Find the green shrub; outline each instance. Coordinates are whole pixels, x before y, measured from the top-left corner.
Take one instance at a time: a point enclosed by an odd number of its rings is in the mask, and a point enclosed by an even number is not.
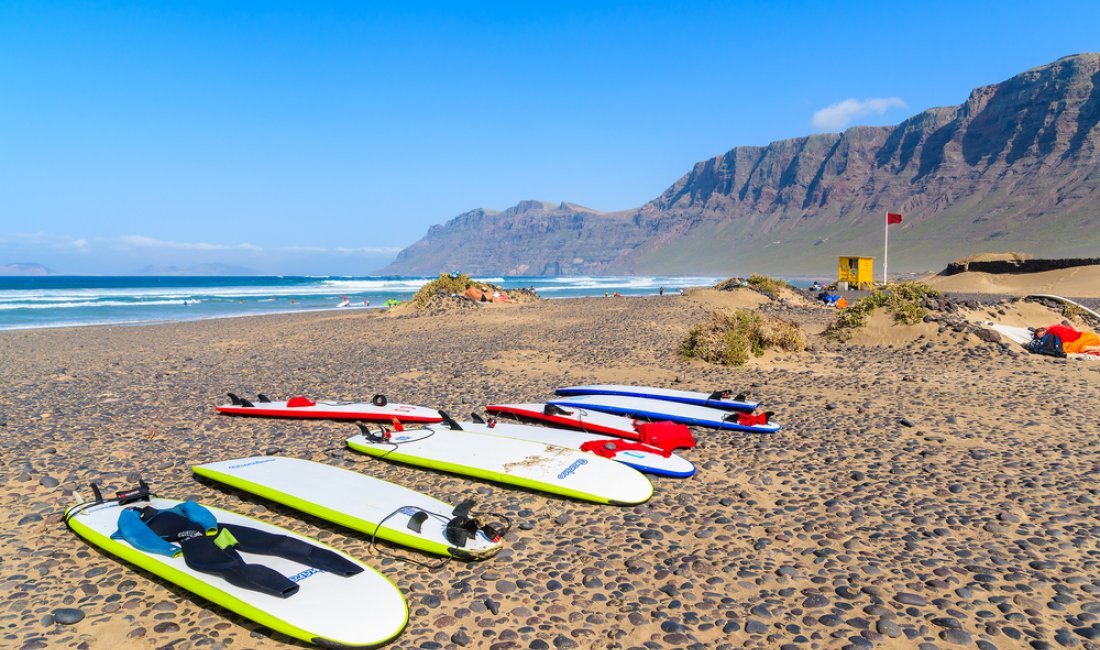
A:
[[[749,286],[774,299],[778,299],[780,294],[780,290],[788,286],[787,282],[781,279],[777,279],[757,274],[753,274],[747,279]]]
[[[751,356],[761,356],[767,348],[777,348],[790,351],[799,351],[805,348],[805,337],[797,324],[779,319],[766,318],[751,309],[739,309],[732,314],[714,312],[707,321],[692,328],[680,346],[679,353],[686,359],[696,358],[712,363],[723,365],[741,365],[747,362]]]
[[[447,295],[462,295],[470,285],[484,291],[493,291],[492,285],[472,280],[467,274],[459,274],[455,276],[448,274],[441,274],[437,279],[430,281],[421,287],[419,291],[413,296],[412,301],[415,308],[420,309],[426,306],[436,296],[440,294]]]
[[[928,313],[924,305],[926,298],[939,296],[940,292],[923,283],[908,281],[888,285],[857,301],[852,305],[838,312],[836,321],[828,327],[826,334],[844,340],[849,339],[853,329],[865,326],[868,317],[876,308],[883,307],[892,315],[896,323],[911,325],[921,322]]]

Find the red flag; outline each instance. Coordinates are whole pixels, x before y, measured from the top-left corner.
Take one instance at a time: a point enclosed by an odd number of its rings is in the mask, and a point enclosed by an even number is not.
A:
[[[887,213],[887,224],[890,225],[901,223],[903,219],[902,215],[897,213]]]

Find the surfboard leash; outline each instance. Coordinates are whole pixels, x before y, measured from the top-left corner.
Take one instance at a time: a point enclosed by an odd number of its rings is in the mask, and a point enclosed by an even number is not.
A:
[[[432,563],[423,561],[388,550],[383,550],[384,547],[378,546],[377,542],[378,538],[377,533],[385,522],[398,514],[403,514],[409,509],[415,509],[418,514],[422,513],[427,516],[433,516],[444,522],[449,521],[446,517],[423,509],[416,506],[402,506],[384,517],[377,523],[371,535],[370,551],[401,561],[407,562],[427,569],[434,572],[446,565],[455,558],[449,554],[438,562]]]

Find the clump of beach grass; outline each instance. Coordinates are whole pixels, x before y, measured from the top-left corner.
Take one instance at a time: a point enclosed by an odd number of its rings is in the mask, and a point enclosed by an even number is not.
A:
[[[836,321],[830,325],[826,332],[829,336],[843,340],[848,339],[855,329],[865,326],[868,318],[875,309],[882,307],[893,316],[895,323],[907,325],[913,325],[921,322],[928,313],[926,305],[927,299],[940,296],[940,292],[925,283],[908,281],[888,285],[857,301],[848,307],[838,311]]]
[[[419,290],[409,301],[413,309],[419,311],[430,307],[435,308],[452,303],[462,306],[468,306],[472,299],[466,296],[465,292],[472,287],[487,295],[491,295],[497,292],[508,295],[511,301],[526,302],[537,300],[538,296],[534,289],[514,289],[507,292],[501,287],[485,282],[474,280],[467,274],[451,273],[453,274],[442,274],[437,278],[426,283]]]
[[[752,274],[748,279],[749,286],[773,299],[779,299],[781,289],[787,288],[790,285],[784,280],[758,274]]]
[[[714,312],[707,321],[693,327],[680,345],[679,352],[682,357],[689,359],[697,358],[707,362],[722,365],[743,365],[753,356],[759,357],[769,348],[790,351],[800,351],[805,349],[805,337],[800,327],[793,322],[764,316],[750,309],[738,309],[734,313]]]
[[[425,308],[438,296],[460,296],[470,287],[474,287],[482,291],[492,292],[495,288],[490,284],[473,280],[466,274],[442,274],[437,278],[430,281],[421,287],[411,300],[414,308],[419,309]]]

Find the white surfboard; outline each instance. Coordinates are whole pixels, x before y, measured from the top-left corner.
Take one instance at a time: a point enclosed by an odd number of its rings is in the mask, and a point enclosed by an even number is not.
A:
[[[606,384],[565,387],[556,390],[556,394],[565,396],[586,395],[611,395],[655,399],[727,410],[752,411],[760,406],[759,402],[750,401],[728,390],[709,393],[660,388],[656,387]]]
[[[78,535],[107,552],[240,615],[294,638],[326,647],[370,647],[387,642],[397,636],[407,623],[408,611],[403,595],[385,576],[341,553],[364,570],[346,578],[282,558],[262,554],[240,553],[246,562],[261,564],[277,571],[299,585],[299,590],[289,597],[283,598],[232,585],[222,577],[190,569],[182,556],[168,557],[139,550],[123,540],[112,539],[121,511],[131,506],[165,509],[178,505],[181,501],[153,497],[123,506],[113,501],[77,505],[66,512],[66,522]],[[292,537],[316,546],[325,546],[315,540],[258,520],[225,510],[207,507],[220,523],[234,524]]]
[[[458,423],[463,430],[482,434],[512,438],[545,444],[562,446],[579,450],[587,443],[596,443],[605,449],[603,456],[627,465],[639,471],[657,475],[676,477],[687,477],[695,474],[695,467],[691,462],[676,454],[664,455],[650,451],[635,449],[626,449],[616,450],[616,446],[629,445],[634,444],[618,438],[563,429],[533,426],[503,422],[483,423],[462,421]],[[427,428],[448,430],[446,424],[426,425]]]
[[[316,401],[302,396],[285,401],[271,401],[262,396],[255,401],[240,398],[230,392],[233,403],[216,407],[217,411],[228,415],[346,420],[381,421],[389,422],[395,419],[404,423],[434,423],[442,420],[437,411],[426,407],[391,403],[383,395],[376,395],[371,402]]]
[[[995,331],[1010,340],[1023,346],[1028,345],[1032,339],[1032,331],[1025,327],[1010,326],[991,322],[984,322],[982,326]],[[1100,357],[1094,354],[1072,353],[1065,356],[1074,359],[1100,361]]]
[[[662,400],[614,395],[579,395],[568,397],[563,397],[547,402],[561,406],[591,409],[617,414],[656,420],[668,420],[689,425],[720,429],[767,433],[776,431],[781,427],[775,423],[745,425],[738,423],[742,413]]]
[[[191,467],[196,474],[288,506],[309,514],[381,539],[427,552],[468,560],[482,560],[493,556],[501,549],[502,541],[490,530],[477,530],[473,538],[447,538],[447,525],[458,516],[469,514],[469,506],[458,508],[413,490],[356,472],[306,460],[274,456],[261,456],[208,463]]]
[[[347,440],[348,446],[357,451],[394,461],[518,486],[584,500],[617,505],[632,505],[644,502],[652,496],[652,484],[643,474],[623,464],[591,454],[563,447],[463,431],[418,428],[393,432],[387,441],[377,441],[360,434]]]

